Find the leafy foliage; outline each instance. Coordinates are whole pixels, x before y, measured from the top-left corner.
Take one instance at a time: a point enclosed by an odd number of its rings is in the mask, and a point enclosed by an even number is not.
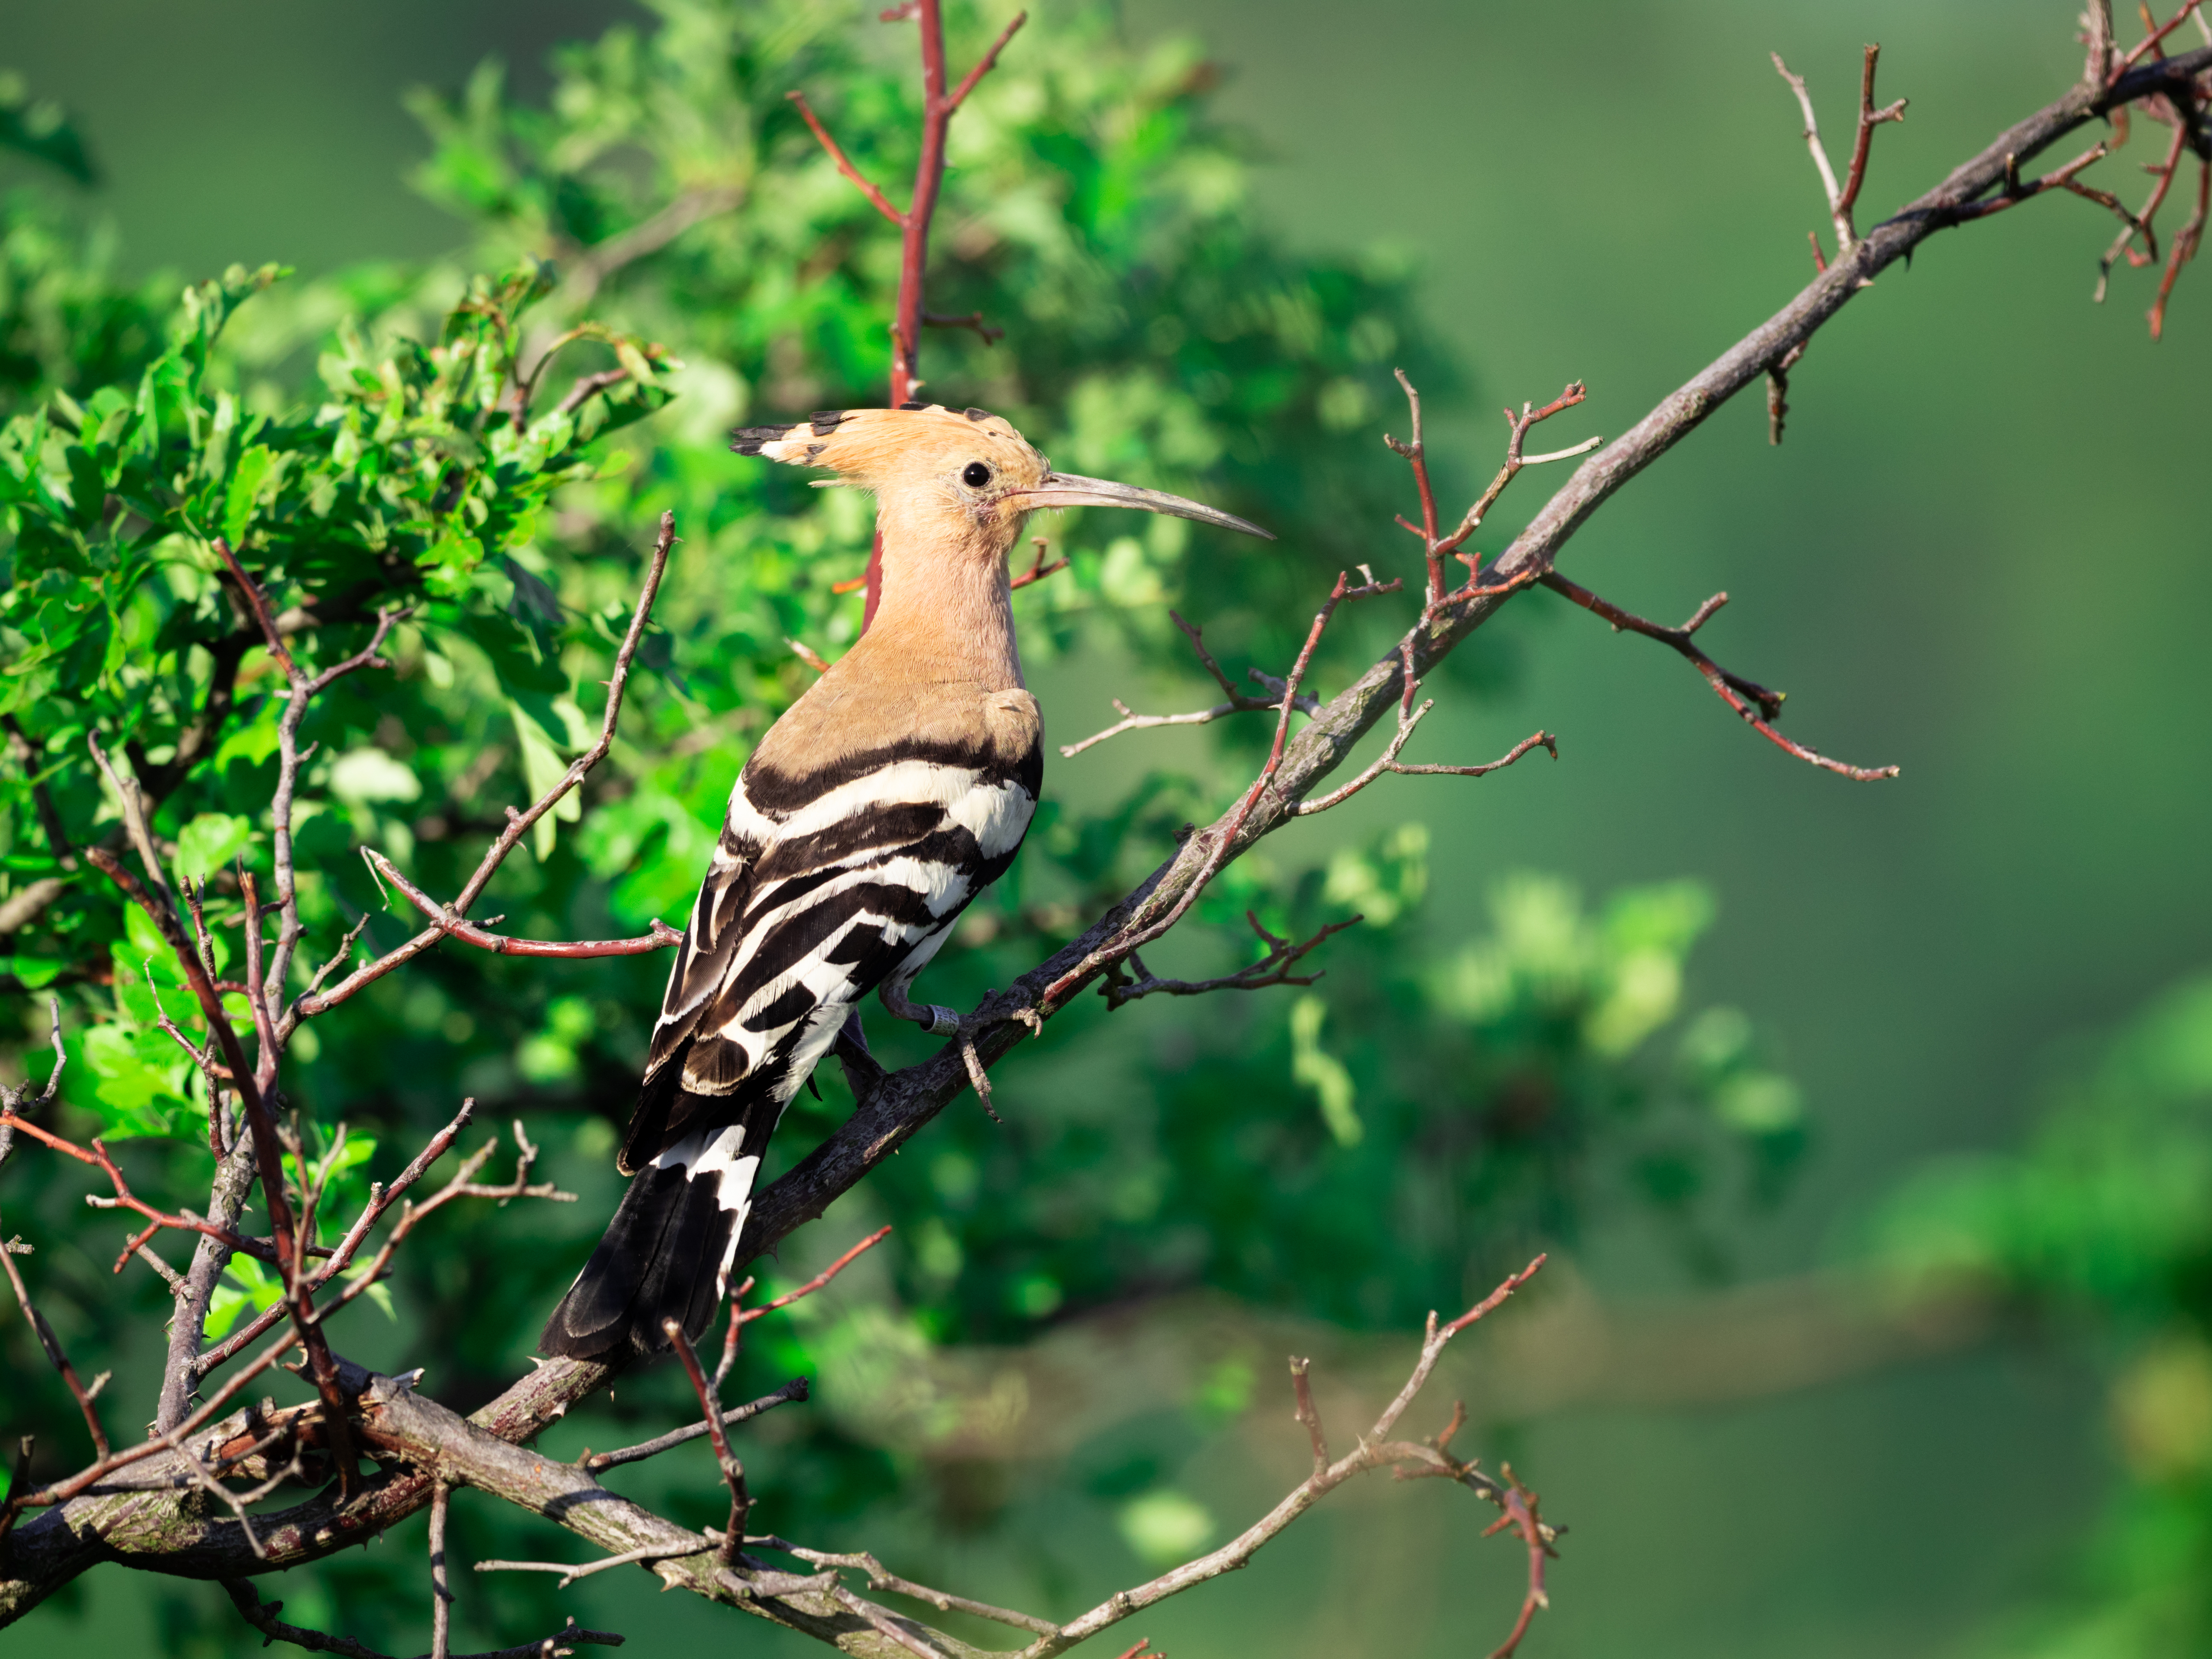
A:
[[[2111,1427],[2125,1476],[2110,1496],[2073,1592],[2007,1632],[2008,1650],[2042,1655],[2166,1655],[2203,1651],[2212,1638],[2212,978],[2179,985],[2136,1017],[2063,1087],[2021,1151],[1950,1161],[1926,1170],[1890,1198],[1874,1230],[1875,1255],[1915,1294],[1988,1294],[2087,1338],[2108,1376]]]
[[[12,740],[0,819],[12,986],[64,999],[73,1112],[131,1151],[136,1182],[186,1201],[206,1176],[200,1084],[155,1018],[183,1006],[152,939],[76,854],[120,830],[85,748],[90,734],[131,762],[176,876],[208,880],[218,939],[236,929],[235,862],[264,867],[277,680],[210,547],[220,533],[272,591],[297,653],[319,665],[359,647],[378,609],[408,605],[388,672],[352,676],[315,705],[299,841],[302,915],[325,950],[365,915],[368,948],[404,936],[353,851],[378,847],[434,894],[454,891],[508,803],[536,794],[582,744],[653,520],[673,507],[683,536],[617,748],[583,800],[508,863],[479,908],[528,937],[604,937],[687,907],[748,746],[808,681],[789,639],[834,653],[856,634],[867,503],[726,454],[730,424],[878,400],[896,243],[822,155],[781,95],[803,85],[872,175],[910,173],[916,112],[907,37],[827,3],[768,12],[714,0],[658,0],[656,24],[565,50],[545,107],[516,106],[489,65],[455,99],[417,100],[435,147],[421,182],[468,224],[471,244],[453,267],[359,270],[308,284],[237,269],[165,306],[121,287],[46,209],[10,208],[0,319],[0,702]],[[1006,1128],[957,1109],[852,1202],[899,1222],[884,1273],[848,1286],[849,1322],[757,1327],[747,1367],[820,1369],[873,1349],[1003,1340],[1146,1291],[1201,1285],[1358,1324],[1401,1324],[1488,1281],[1504,1259],[1572,1231],[1589,1204],[1633,1198],[1710,1260],[1698,1223],[1734,1152],[1763,1194],[1798,1142],[1798,1099],[1734,1010],[1680,1020],[1684,964],[1711,905],[1686,886],[1615,894],[1596,912],[1541,877],[1505,882],[1484,938],[1440,953],[1420,928],[1426,834],[1414,825],[1278,882],[1240,862],[1198,908],[1185,954],[1236,957],[1248,907],[1279,932],[1366,915],[1328,945],[1320,985],[1212,1005],[1071,1010],[1010,1070]],[[1058,531],[1073,568],[1017,597],[1031,656],[1084,647],[1187,676],[1169,604],[1201,618],[1223,659],[1279,667],[1337,568],[1370,558],[1404,479],[1373,437],[1393,362],[1450,392],[1401,269],[1291,252],[1252,222],[1240,142],[1207,112],[1212,70],[1188,44],[1138,51],[1095,5],[1035,21],[955,123],[932,309],[980,313],[1006,337],[933,332],[923,357],[936,395],[1000,410],[1069,467],[1198,495],[1287,532],[1279,556],[1194,559],[1183,521],[1076,516]],[[403,1256],[392,1327],[348,1334],[363,1358],[434,1352],[449,1401],[506,1380],[614,1200],[611,1126],[628,1111],[665,967],[651,957],[531,963],[446,947],[301,1030],[283,1085],[346,1191],[391,1169],[462,1096],[533,1116],[579,1206],[460,1219]],[[971,1001],[1070,935],[1225,795],[1259,725],[1219,726],[1220,776],[1141,778],[1109,812],[1043,811],[1016,872],[973,911],[932,976],[944,1001]],[[924,1502],[927,1481],[829,1414],[761,1475],[784,1531],[842,1512]],[[85,1274],[56,1317],[93,1357],[92,1315],[122,1330],[118,1291]],[[787,1160],[845,1108],[830,1077],[796,1103],[774,1155]],[[78,1225],[58,1184],[24,1230],[54,1244]],[[669,1377],[623,1385],[622,1418],[676,1408]],[[249,1265],[233,1273],[221,1315],[264,1303],[271,1285]],[[374,1605],[383,1566],[351,1561],[330,1575]],[[1331,638],[1324,676],[1371,645],[1353,625]],[[134,1273],[126,1292],[158,1328],[159,1285]],[[373,1605],[348,1626],[378,1639]]]

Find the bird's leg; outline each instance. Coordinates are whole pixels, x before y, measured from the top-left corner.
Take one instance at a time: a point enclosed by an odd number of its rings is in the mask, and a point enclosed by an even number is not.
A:
[[[885,1009],[895,1017],[918,1024],[926,1034],[953,1031],[961,1024],[961,1017],[956,1010],[939,1005],[918,1005],[909,1001],[905,994],[911,977],[896,977],[883,981],[877,994]]]

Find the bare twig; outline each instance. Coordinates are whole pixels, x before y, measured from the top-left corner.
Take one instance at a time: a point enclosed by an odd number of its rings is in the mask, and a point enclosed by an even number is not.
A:
[[[363,848],[362,854],[380,876],[457,940],[496,954],[564,959],[579,959],[648,953],[681,943],[684,934],[656,918],[647,935],[620,939],[574,941],[545,941],[520,939],[492,933],[460,917],[449,907],[443,907],[404,878],[382,853]]]
[[[177,906],[164,868],[151,836],[143,790],[137,777],[125,769],[120,769],[100,745],[97,731],[87,731],[86,742],[98,768],[119,800],[126,835],[151,884],[173,915]]]
[[[981,311],[958,317],[941,315],[924,311],[920,320],[925,327],[972,330],[987,344],[994,344],[1005,337],[1005,329],[986,325]]]
[[[2030,183],[2021,180],[2010,157],[2004,177],[1996,195],[1960,208],[1957,217],[1962,223],[2002,212],[2050,191],[2063,189],[2083,195],[2088,192],[2075,184],[2075,175],[2110,153],[2106,144],[2101,141],[2083,154]],[[2100,192],[2091,199],[2106,199]]]
[[[560,779],[524,811],[514,812],[452,904],[437,913],[442,918],[398,947],[352,973],[329,991],[305,993],[293,1002],[277,1030],[287,1039],[300,1020],[327,1012],[368,985],[452,935],[442,916],[464,917],[514,848],[539,820],[581,783],[611,749],[628,680],[676,538],[673,511],[663,514],[645,579],[626,634],[613,664],[601,728],[595,744],[573,761]]]
[[[45,1129],[10,1110],[0,1109],[0,1127],[27,1134],[47,1147],[102,1171],[115,1191],[112,1197],[88,1194],[85,1201],[91,1208],[126,1208],[147,1218],[149,1225],[127,1241],[112,1269],[119,1273],[142,1244],[162,1229],[191,1231],[218,1238],[233,1250],[242,1250],[272,1261],[277,1258],[278,1248],[270,1242],[244,1238],[227,1227],[186,1212],[173,1213],[162,1211],[134,1194],[100,1139],[95,1139],[87,1149]]]
[[[1571,382],[1559,397],[1540,409],[1525,401],[1518,416],[1509,407],[1503,411],[1509,426],[1508,452],[1498,472],[1449,534],[1441,536],[1433,492],[1427,472],[1419,394],[1403,369],[1397,369],[1395,374],[1408,399],[1413,432],[1412,441],[1401,443],[1386,432],[1384,444],[1407,460],[1413,471],[1423,517],[1419,527],[1401,518],[1399,525],[1423,539],[1428,574],[1423,611],[1425,622],[1442,604],[1480,597],[1499,597],[1516,590],[1513,583],[1495,590],[1480,586],[1478,578],[1479,556],[1460,551],[1494,504],[1524,467],[1576,458],[1598,447],[1605,441],[1595,436],[1565,449],[1532,456],[1523,453],[1528,429],[1586,399],[1586,390],[1582,381]],[[1456,556],[1468,568],[1468,581],[1447,597],[1444,591],[1443,561]]]
[[[1340,604],[1399,591],[1401,583],[1369,580],[1358,587],[1350,586],[1349,572],[1342,572],[1317,615],[1284,687],[1275,736],[1266,764],[1226,823],[1211,831],[1206,865],[1167,913],[1156,921],[1129,930],[1091,952],[1082,963],[1061,975],[1039,998],[1038,1011],[1046,1014],[1064,1005],[1065,997],[1084,979],[1121,961],[1166,933],[1178,922],[1237,847],[1238,836],[1262,793],[1267,790],[1281,764],[1291,714],[1300,685],[1322,635]]]
[[[1692,663],[1724,702],[1759,733],[1800,760],[1858,782],[1897,777],[1899,767],[1860,768],[1826,757],[1782,736],[1771,724],[1780,714],[1784,696],[1723,668],[1695,645],[1693,635],[1729,599],[1725,592],[1711,597],[1681,627],[1668,629],[1627,611],[1553,571],[1542,576],[1543,585],[1609,622],[1617,632],[1625,629],[1664,643]]]
[[[936,1589],[890,1572],[873,1554],[866,1553],[836,1553],[811,1550],[775,1536],[747,1539],[747,1542],[795,1557],[815,1565],[860,1571],[868,1575],[868,1589],[912,1597],[943,1611],[957,1611],[1044,1636],[1056,1635],[1060,1627],[1050,1620]]]
[[[1407,1442],[1391,1438],[1397,1422],[1422,1389],[1451,1338],[1490,1312],[1535,1275],[1546,1259],[1540,1255],[1461,1317],[1442,1326],[1431,1313],[1420,1356],[1405,1386],[1350,1452],[1331,1462],[1321,1421],[1307,1382],[1307,1361],[1290,1361],[1298,1420],[1306,1429],[1316,1457],[1312,1473],[1262,1518],[1222,1547],[1140,1585],[1123,1590],[1023,1650],[1022,1659],[1048,1659],[1180,1591],[1245,1565],[1259,1551],[1327,1493],[1358,1474],[1382,1468],[1442,1470],[1448,1468],[1478,1493],[1506,1510],[1510,1488],[1477,1474],[1472,1465],[1455,1465],[1434,1442]],[[1557,1528],[1539,1528],[1546,1543],[1557,1535]]]
[[[701,1536],[676,1545],[653,1545],[580,1564],[500,1559],[479,1561],[473,1565],[477,1572],[514,1571],[541,1572],[561,1575],[555,1589],[565,1589],[576,1581],[619,1566],[650,1564],[708,1553],[719,1548],[714,1538]]]
[[[372,1183],[368,1203],[311,1279],[317,1289],[347,1271],[368,1233],[394,1203],[398,1201],[447,1151],[472,1119],[474,1100],[465,1101],[458,1115],[431,1139],[391,1184]],[[195,1379],[228,1361],[285,1316],[280,1306],[272,1306],[246,1323],[216,1346],[196,1358],[191,1369]]]
[[[1284,683],[1255,667],[1249,671],[1255,680],[1273,690],[1272,697],[1254,696],[1237,689],[1205,645],[1200,629],[1170,609],[1170,617],[1191,641],[1202,665],[1224,692],[1228,701],[1196,713],[1159,716],[1138,716],[1117,698],[1111,703],[1124,716],[1121,721],[1071,745],[1061,745],[1063,757],[1070,757],[1126,731],[1163,726],[1206,724],[1233,713],[1279,710],[1284,693]],[[1295,707],[1310,716],[1319,711],[1319,700],[1308,693],[1297,693]]]
[[[2148,54],[2158,49],[2168,35],[2191,17],[2198,15],[2203,0],[2190,0],[2166,24],[2149,30],[2145,39],[2130,50],[2110,72],[2109,79],[2116,81]]]
[[[663,1321],[663,1327],[698,1397],[718,1466],[730,1493],[731,1513],[718,1553],[719,1565],[726,1570],[732,1565],[744,1534],[744,1523],[751,1505],[743,1466],[732,1452],[724,1427],[724,1414],[680,1320],[673,1317]]]
[[[527,1180],[538,1152],[515,1124],[520,1152],[514,1181],[496,1187],[477,1183],[474,1177],[496,1149],[491,1142],[467,1158],[450,1182],[422,1206],[408,1203],[375,1257],[323,1307],[294,1321],[319,1340],[321,1326],[331,1314],[349,1304],[387,1276],[392,1256],[421,1221],[453,1200],[469,1197],[509,1200],[520,1196],[573,1202],[575,1197],[547,1183],[532,1184]],[[62,1480],[33,1492],[10,1495],[9,1503],[26,1508],[61,1504],[126,1466],[179,1450],[253,1378],[273,1365],[301,1340],[301,1332],[285,1333],[231,1376],[200,1407],[168,1431],[112,1453]]]
[[[434,1480],[428,1547],[432,1595],[433,1629],[430,1659],[449,1659],[453,1596],[449,1585],[446,1537],[450,1503],[450,1487],[441,1480]]]
[[[1290,971],[1296,963],[1335,933],[1352,927],[1364,919],[1358,915],[1342,921],[1327,924],[1309,939],[1296,942],[1275,935],[1260,922],[1255,912],[1247,910],[1246,920],[1267,949],[1265,957],[1233,974],[1199,981],[1163,979],[1150,974],[1137,954],[1133,952],[1128,963],[1139,976],[1132,981],[1116,963],[1101,981],[1101,993],[1112,1010],[1149,994],[1200,995],[1222,990],[1249,990],[1285,984],[1307,987],[1316,982],[1322,974],[1295,975]]]
[[[43,1314],[36,1307],[15,1260],[17,1255],[30,1254],[33,1248],[13,1237],[0,1241],[0,1267],[3,1267],[18,1305],[34,1334],[51,1365],[61,1377],[77,1403],[99,1459],[109,1456],[109,1443],[94,1406],[94,1397],[106,1376],[100,1376],[89,1389],[84,1384]]]
[[[1030,538],[1036,551],[1034,562],[1028,570],[1011,579],[1009,585],[1010,591],[1018,589],[1042,580],[1070,566],[1071,560],[1065,556],[1048,562],[1048,539],[1040,536]]]
[[[802,91],[793,89],[787,94],[787,99],[796,106],[806,124],[842,174],[858,189],[892,224],[904,229],[908,215],[893,205],[881,190],[862,174],[817,117]]]
[[[825,1287],[855,1260],[880,1243],[894,1230],[888,1223],[848,1249],[810,1280],[757,1308],[745,1309],[733,1312],[734,1322],[742,1324],[767,1316]]]
[[[1404,775],[1433,775],[1480,777],[1511,765],[1535,748],[1542,747],[1556,760],[1558,757],[1557,739],[1548,732],[1540,731],[1522,740],[1498,760],[1468,766],[1401,763],[1397,758],[1419,722],[1434,705],[1430,699],[1409,714],[1401,712],[1398,729],[1383,755],[1355,778],[1316,800],[1300,802],[1295,810],[1301,816],[1324,811],[1338,805],[1385,773]],[[1410,681],[1409,685],[1418,687],[1419,681]]]
[[[920,334],[927,321],[924,305],[929,237],[945,166],[945,139],[951,119],[985,75],[994,67],[1004,48],[1026,21],[1026,11],[1018,12],[963,79],[948,93],[940,0],[915,0],[885,15],[888,21],[913,16],[918,22],[923,86],[922,126],[914,185],[908,207],[902,211],[852,162],[814,113],[800,90],[787,94],[837,168],[902,234],[901,276],[891,328],[892,351],[888,402],[894,409],[915,400],[923,384],[918,370]],[[880,533],[864,577],[863,629],[873,620],[882,589]],[[940,319],[940,325],[973,326],[988,339],[979,313],[973,319]]]
[[[2166,307],[2181,268],[2197,255],[2212,204],[2212,159],[2200,158],[2196,204],[2193,215],[2175,234],[2156,298],[2148,316],[2153,340],[2161,337]]]
[[[592,1473],[645,1460],[709,1433],[705,1419],[641,1443],[609,1452],[587,1455],[579,1462],[580,1467]],[[723,1413],[721,1419],[725,1426],[734,1426],[785,1403],[806,1401],[811,1395],[810,1380],[802,1376],[792,1380],[773,1393]]]
[[[1778,73],[1790,87],[1800,105],[1805,124],[1803,136],[1820,179],[1838,240],[1839,263],[1847,258],[1860,241],[1853,222],[1853,210],[1864,179],[1874,126],[1886,122],[1903,120],[1907,100],[1901,99],[1877,111],[1873,100],[1879,45],[1869,45],[1864,51],[1859,113],[1846,180],[1839,185],[1819,133],[1813,106],[1804,79],[1789,70],[1779,53],[1770,54]],[[1814,245],[1816,260],[1820,258],[1817,237]]]

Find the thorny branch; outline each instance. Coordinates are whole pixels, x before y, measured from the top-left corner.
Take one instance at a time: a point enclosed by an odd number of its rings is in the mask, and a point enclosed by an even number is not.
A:
[[[1685,623],[1674,629],[1656,624],[1626,611],[1553,571],[1543,575],[1541,584],[1609,622],[1616,631],[1626,629],[1662,642],[1690,661],[1723,701],[1757,732],[1798,759],[1858,782],[1899,776],[1899,767],[1862,768],[1838,761],[1792,741],[1778,732],[1771,724],[1780,714],[1785,694],[1773,691],[1718,665],[1695,643],[1693,636],[1729,600],[1725,592],[1708,599]]]
[[[1871,228],[1788,304],[1584,463],[1494,561],[1475,593],[1425,611],[1421,624],[1286,737],[1297,680],[1287,680],[1276,743],[1261,780],[1085,932],[963,1021],[960,1038],[926,1062],[891,1073],[855,1066],[860,1097],[849,1121],[757,1197],[738,1249],[744,1261],[771,1247],[903,1145],[968,1085],[970,1059],[1000,1060],[1080,984],[1128,955],[1115,948],[1188,908],[1187,898],[1229,859],[1285,824],[1389,712],[1408,710],[1407,687],[1485,623],[1510,594],[1540,580],[1589,515],[1733,397],[1790,357],[1880,272],[2000,192],[2024,164],[2091,120],[2162,100],[2196,120],[2212,48],[2100,70],[2005,133],[1898,215]],[[432,1501],[434,1468],[586,1537],[604,1553],[649,1552],[656,1576],[860,1654],[968,1653],[964,1645],[869,1607],[828,1577],[779,1573],[744,1554],[721,1569],[719,1539],[686,1531],[599,1487],[589,1471],[546,1460],[520,1444],[616,1375],[616,1364],[561,1361],[543,1366],[465,1421],[393,1380],[344,1373],[360,1409],[362,1438],[392,1459],[349,1498],[321,1496],[255,1521],[268,1569],[296,1566],[371,1537]],[[212,1454],[234,1442],[248,1462],[264,1437],[246,1412],[216,1419],[250,1381],[298,1345],[300,1332],[283,1331],[182,1420],[63,1480],[34,1489],[23,1461],[0,1527],[29,1507],[48,1510],[10,1533],[0,1572],[0,1623],[12,1621],[94,1564],[108,1559],[223,1581],[264,1570],[234,1517],[205,1513],[181,1454],[222,1470]],[[1450,1476],[1495,1502],[1531,1550],[1530,1595],[1541,1605],[1540,1552],[1557,1537],[1524,1489],[1451,1460],[1442,1433],[1431,1442],[1391,1442],[1389,1434],[1462,1316],[1425,1343],[1421,1367],[1352,1457],[1402,1457],[1397,1467]],[[1221,1552],[1110,1601],[1032,1650],[1053,1652],[1203,1577],[1241,1564],[1250,1533]],[[306,1318],[313,1331],[376,1280],[400,1234],[430,1207],[407,1208],[378,1258]],[[252,1085],[226,1019],[210,1020],[242,1095]],[[111,857],[102,867],[123,875],[138,902],[150,896]],[[1285,1503],[1295,1508],[1318,1497],[1311,1477]],[[1280,1505],[1261,1530],[1290,1519]]]
[[[348,1000],[360,989],[441,942],[453,933],[444,917],[463,918],[512,851],[542,817],[580,785],[611,750],[629,675],[663,578],[676,533],[673,512],[663,514],[640,596],[611,671],[601,730],[594,744],[572,762],[561,778],[525,811],[507,810],[507,824],[486,851],[472,875],[452,903],[435,911],[439,920],[394,950],[356,970],[327,992],[309,991],[295,1000],[277,1029],[286,1039],[301,1019],[319,1015]]]
[[[1820,135],[1812,101],[1804,79],[1790,71],[1778,53],[1769,54],[1778,71],[1795,93],[1804,118],[1804,138],[1820,175],[1837,237],[1838,260],[1849,255],[1859,241],[1852,215],[1864,180],[1874,127],[1885,122],[1902,122],[1908,100],[1900,99],[1878,110],[1873,103],[1879,45],[1869,45],[1864,48],[1859,110],[1853,147],[1845,179],[1839,185]],[[1815,232],[1812,246],[1816,263],[1825,269],[1825,259]]]
[[[1127,964],[1138,975],[1131,980],[1120,963],[1113,964],[1101,981],[1101,993],[1112,1010],[1149,994],[1200,995],[1223,990],[1249,990],[1279,985],[1311,986],[1322,975],[1321,970],[1309,975],[1294,975],[1290,969],[1330,937],[1364,920],[1358,915],[1327,925],[1303,942],[1276,936],[1259,921],[1255,913],[1248,909],[1245,918],[1267,949],[1264,957],[1233,974],[1199,981],[1160,978],[1150,973],[1136,952],[1131,952]]]
[[[1154,716],[1134,715],[1118,698],[1112,704],[1124,717],[1115,725],[1060,750],[1063,757],[1071,757],[1125,731],[1174,726],[1206,724],[1233,713],[1279,709],[1285,683],[1254,667],[1248,671],[1253,679],[1271,691],[1270,697],[1255,696],[1238,690],[1203,642],[1202,631],[1170,609],[1170,617],[1191,641],[1202,665],[1224,692],[1227,701],[1207,709],[1189,714]],[[1300,693],[1295,706],[1310,715],[1319,712],[1320,702],[1310,693]]]
[[[522,939],[491,933],[487,928],[465,921],[449,907],[443,907],[404,878],[385,855],[373,849],[364,849],[362,855],[381,883],[388,882],[424,914],[434,918],[454,939],[496,954],[562,959],[580,959],[647,953],[680,944],[684,934],[656,918],[648,934],[619,940],[549,941]]]

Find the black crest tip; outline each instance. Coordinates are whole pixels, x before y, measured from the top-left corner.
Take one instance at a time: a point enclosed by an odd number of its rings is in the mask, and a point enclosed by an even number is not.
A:
[[[764,445],[780,441],[795,428],[787,424],[739,428],[732,431],[731,449],[740,455],[757,456],[760,454]]]

